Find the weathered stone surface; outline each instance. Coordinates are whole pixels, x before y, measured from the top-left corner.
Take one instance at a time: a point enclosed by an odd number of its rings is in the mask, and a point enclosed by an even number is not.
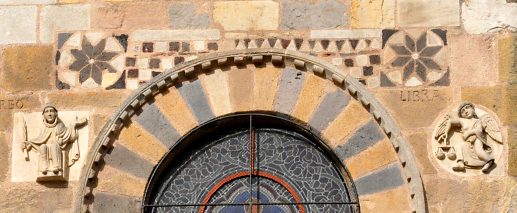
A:
[[[495,113],[504,125],[515,124],[517,119],[517,111],[515,108],[517,101],[517,86],[497,86],[493,87],[487,86],[481,86],[479,87],[466,87],[462,88],[461,93],[461,98],[463,101],[467,101],[484,106]]]
[[[335,119],[339,114],[348,104],[350,100],[350,96],[340,89],[335,91],[327,94],[322,101],[314,113],[309,121],[309,125],[319,131],[326,129],[331,122],[335,120]]]
[[[453,34],[448,36],[449,44],[450,65],[452,85],[458,86],[477,85],[494,85],[498,79],[496,56],[495,46],[490,37],[486,36],[475,36],[455,35]]]
[[[112,4],[108,5],[93,5],[92,9],[91,20],[91,27],[93,28],[108,29],[112,29],[121,28],[123,23],[125,14],[123,10],[119,5],[115,5]]]
[[[214,3],[213,17],[215,22],[223,26],[226,31],[243,30],[276,30],[278,26],[279,8],[279,4],[273,1],[265,0],[267,1],[218,1]]]
[[[247,111],[252,109],[253,105],[253,96],[249,94],[253,94],[254,82],[254,72],[250,70],[244,69],[233,69],[228,72],[228,76],[230,92],[230,98],[232,106],[233,111],[237,112],[240,111]]]
[[[293,0],[282,1],[281,19],[280,28],[284,30],[297,29],[326,29],[344,27],[348,25],[347,9],[347,5],[341,1],[333,0],[325,0],[313,2],[305,2]]]
[[[222,70],[218,69],[213,72],[213,73],[201,75],[199,77],[204,88],[206,89],[208,98],[213,112],[217,116],[223,115],[231,112],[231,108],[229,91],[228,84],[228,78]]]
[[[444,109],[444,106],[449,106],[452,102],[452,89],[432,88],[434,89],[410,89],[390,90],[380,91],[376,93],[376,96],[380,102],[385,107],[395,120],[399,123],[401,128],[411,128],[426,127],[432,124]]]
[[[277,68],[273,68],[267,67],[268,68],[259,69],[255,70],[254,85],[254,91],[253,96],[254,108],[257,110],[264,110],[271,111],[273,108],[275,96],[279,87],[280,76],[283,71]]]
[[[178,89],[172,88],[166,93],[155,97],[155,103],[160,110],[166,116],[168,120],[181,135],[185,134],[193,128],[198,125],[196,118],[187,104],[180,95]]]
[[[434,151],[428,150],[428,143],[430,135],[429,135],[424,132],[420,132],[410,131],[406,137],[414,153],[422,175],[429,174],[436,174],[436,170],[430,160],[429,154],[433,154]]]
[[[370,195],[364,195],[359,198],[361,208],[361,212],[373,213],[380,212],[391,212],[395,213],[400,212],[411,212],[411,207],[408,194],[409,194],[407,187],[403,186],[397,188],[382,192]]]
[[[133,176],[129,175],[110,166],[105,166],[99,174],[98,179],[99,181],[96,190],[103,192],[115,193],[121,195],[139,197],[143,197],[146,183],[146,179],[137,178]]]
[[[395,0],[352,0],[351,19],[351,24],[352,28],[395,28]]]
[[[354,39],[363,38],[380,38],[382,34],[382,30],[378,29],[354,29],[352,30],[311,30],[310,35],[311,38],[316,39],[351,39],[356,38]]]
[[[170,123],[166,116],[165,117],[158,107],[154,103],[144,106],[141,113],[134,120],[148,132],[158,139],[163,145],[167,147],[171,147],[181,136],[179,134]]]
[[[381,169],[375,171],[371,173],[366,176],[359,178],[355,180],[355,185],[357,189],[358,196],[369,194],[375,194],[375,193],[395,188],[400,186],[404,184],[404,180],[402,177],[401,169],[398,163],[392,163]]]
[[[72,188],[78,187],[73,183],[69,183],[66,185],[58,183],[49,183],[48,185],[44,185],[33,182],[35,183],[12,184],[3,184],[0,190],[0,198],[2,201],[0,204],[0,209],[5,212],[53,212],[60,209],[71,209],[71,199],[74,195],[74,191]],[[48,195],[52,193],[52,197]]]
[[[141,198],[137,197],[123,196],[114,194],[98,192],[94,194],[96,201],[93,206],[92,212],[121,212],[134,213],[141,212],[140,208],[141,204]]]
[[[42,109],[40,101],[38,96],[33,94],[19,94],[15,95],[0,95],[0,117],[3,119],[0,119],[0,131],[12,131],[12,124],[13,120],[12,117],[14,111],[21,110],[32,110],[37,111]]]
[[[122,144],[115,144],[115,146],[110,153],[106,154],[104,158],[105,164],[125,172],[139,178],[147,179],[151,173],[154,165],[149,161],[141,157],[136,153],[123,146]]]
[[[517,7],[513,6],[505,2],[505,0],[494,0],[492,1],[476,0],[466,2],[462,2],[461,8],[462,12],[462,18],[463,26],[466,31],[471,34],[479,34],[487,32],[494,30],[498,30],[509,27],[517,28],[517,19],[515,19],[515,15],[517,12]]]
[[[209,105],[207,97],[203,88],[199,80],[189,82],[185,82],[179,87],[177,87],[181,95],[186,102],[189,106],[191,110],[196,117],[199,123],[203,123],[215,117]]]
[[[54,105],[59,108],[77,108],[94,107],[101,108],[109,114],[114,111],[114,109],[120,106],[123,102],[129,95],[131,91],[121,90],[110,90],[106,91],[76,91],[72,92],[68,91],[60,91],[49,93],[45,99],[45,103],[50,103]]]
[[[90,30],[90,5],[77,5],[74,4],[70,5],[56,5],[46,6],[42,8],[40,19],[40,41],[44,43],[52,43],[54,40],[54,33],[57,31],[65,31]]]
[[[168,21],[166,17],[168,16],[168,4],[165,2],[132,2],[128,3],[120,4],[120,7],[124,14],[123,18],[122,29],[162,29],[168,27]]]
[[[136,30],[132,33],[131,37],[133,41],[159,41],[180,40],[217,40],[220,38],[220,34],[219,30],[215,29],[209,29],[205,30]]]
[[[141,155],[148,160],[156,164],[160,160],[164,153],[169,149],[156,138],[148,132],[146,131],[136,123],[132,123],[127,127],[122,129],[119,136],[119,140],[116,142],[122,144],[129,149]]]
[[[52,63],[54,54],[52,46],[14,46],[12,47],[7,47],[3,53],[3,68],[1,74],[1,80],[0,87],[8,91],[16,92],[23,91],[30,91],[50,89],[51,81],[51,73],[53,73],[53,68]]]
[[[386,138],[380,142],[375,144],[364,151],[346,160],[345,163],[353,179],[356,179],[382,167],[398,160],[398,158],[389,139]]]
[[[169,27],[173,29],[204,29],[210,27],[211,23],[211,20],[208,13],[198,13],[196,10],[196,4],[191,2],[173,2],[169,7]]]
[[[508,150],[509,148],[508,155],[508,171],[509,175],[516,176],[517,176],[517,125],[513,125],[509,127],[508,132]]]
[[[18,7],[6,7],[0,8],[0,26],[2,26],[0,29],[0,44],[31,43],[36,43],[37,10],[37,6],[20,6]],[[19,2],[18,0],[9,1],[5,4]],[[0,4],[2,3],[0,0]]]
[[[334,150],[340,159],[343,160],[347,159],[353,156],[362,152],[380,141],[385,137],[379,128],[379,127],[374,121],[370,121],[357,130],[348,140],[345,144],[339,146]]]
[[[279,88],[275,100],[275,110],[283,113],[290,114],[295,105],[301,90],[302,90],[303,86],[304,79],[306,74],[303,72],[295,69],[289,68],[285,68],[281,76]]]
[[[4,132],[0,131],[0,162],[3,162],[1,163],[0,164],[0,182],[3,182],[6,178],[8,173],[9,167],[9,163],[8,165],[9,159],[8,161],[9,149],[8,142],[6,136]]]
[[[22,5],[39,4],[52,4],[56,3],[56,0],[0,0],[0,5]]]
[[[499,68],[499,76],[501,81],[509,83],[513,83],[517,82],[517,34],[511,34],[509,35],[505,35],[499,38],[498,42]]]
[[[364,108],[360,103],[354,100],[350,102],[350,103],[337,117],[323,132],[323,137],[327,139],[329,142],[330,147],[334,148],[337,146],[346,142],[345,138],[350,137],[354,131],[360,127],[368,122],[371,116]]]
[[[460,26],[460,10],[458,1],[442,0],[399,0],[397,3],[397,23],[402,27],[425,27],[448,26]]]

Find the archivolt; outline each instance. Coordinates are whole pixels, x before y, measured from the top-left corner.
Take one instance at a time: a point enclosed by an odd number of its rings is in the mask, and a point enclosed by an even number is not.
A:
[[[133,93],[119,109],[101,131],[90,151],[85,165],[82,172],[79,191],[76,198],[76,212],[82,212],[86,210],[85,203],[95,187],[95,180],[99,170],[99,166],[125,121],[133,115],[150,99],[164,90],[206,71],[226,66],[245,67],[246,64],[253,64],[257,66],[263,66],[268,63],[278,66],[293,66],[300,70],[308,72],[331,81],[338,87],[346,91],[361,103],[366,110],[373,116],[390,140],[398,156],[401,166],[404,170],[406,181],[409,187],[412,206],[414,212],[425,212],[426,208],[422,181],[413,155],[407,143],[401,135],[399,128],[383,107],[367,89],[355,79],[347,75],[343,75],[337,68],[324,61],[308,55],[288,50],[270,49],[249,49],[245,50],[224,52],[206,55],[197,59],[183,64],[156,77]]]

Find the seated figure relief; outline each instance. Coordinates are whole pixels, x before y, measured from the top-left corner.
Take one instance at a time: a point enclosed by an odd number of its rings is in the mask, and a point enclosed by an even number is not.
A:
[[[87,123],[87,119],[75,117],[75,121],[68,124],[66,124],[59,118],[57,109],[51,105],[44,108],[42,113],[43,117],[42,121],[44,125],[36,138],[27,139],[27,125],[24,121],[22,129],[24,141],[21,144],[21,148],[24,153],[25,159],[26,161],[30,161],[29,154],[30,151],[34,151],[39,154],[38,165],[38,174],[37,181],[66,180],[66,169],[74,164],[80,157],[79,146],[77,141],[78,137],[77,129],[82,127]]]
[[[440,164],[444,165],[455,172],[467,172],[467,170],[480,170],[484,173],[488,173],[496,167],[495,159],[500,156],[503,141],[501,132],[495,119],[486,113],[480,116],[477,115],[475,106],[471,103],[466,102],[461,104],[456,110],[445,115],[441,120],[433,133],[435,157],[440,161]]]

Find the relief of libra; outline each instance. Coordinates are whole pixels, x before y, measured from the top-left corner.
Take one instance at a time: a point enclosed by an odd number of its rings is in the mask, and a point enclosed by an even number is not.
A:
[[[432,140],[432,146],[433,156],[442,167],[458,175],[468,175],[487,174],[498,168],[498,170],[504,170],[501,165],[497,165],[498,159],[500,159],[503,152],[503,138],[498,123],[495,118],[485,111],[475,106],[471,103],[466,102],[461,104],[454,110],[442,116],[434,130]]]
[[[80,135],[83,137],[82,140],[87,139],[87,134],[80,134],[79,130],[84,128],[87,123],[87,119],[83,114],[76,112],[65,112],[66,120],[62,117],[58,116],[58,110],[53,106],[46,106],[41,113],[19,113],[15,114],[15,129],[13,137],[13,172],[12,179],[20,181],[31,181],[18,178],[26,172],[25,177],[34,178],[38,181],[68,181],[70,167],[77,163],[82,158],[85,153],[81,153],[88,146],[79,142]]]

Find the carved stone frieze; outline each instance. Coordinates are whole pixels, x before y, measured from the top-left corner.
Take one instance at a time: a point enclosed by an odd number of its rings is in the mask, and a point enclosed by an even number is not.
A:
[[[67,112],[60,112],[53,106],[46,106],[42,112],[26,113],[19,112],[14,115],[12,170],[11,177],[12,181],[59,181],[78,180],[81,166],[87,152],[88,144],[88,112],[81,111]]]
[[[498,167],[504,167],[498,163],[503,151],[503,139],[499,124],[496,119],[492,115],[468,102],[461,104],[454,110],[442,116],[439,121],[433,133],[432,144],[433,155],[440,166],[458,175],[474,175],[483,173],[488,174]]]

